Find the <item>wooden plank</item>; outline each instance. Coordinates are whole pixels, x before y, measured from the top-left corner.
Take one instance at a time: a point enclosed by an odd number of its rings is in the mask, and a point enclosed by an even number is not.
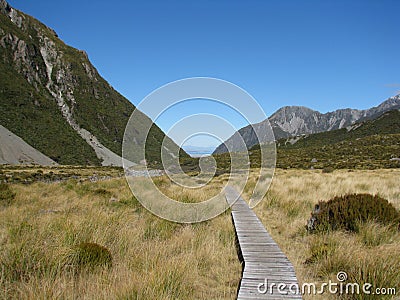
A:
[[[296,295],[291,293],[289,286],[298,284],[297,278],[292,264],[274,241],[267,231],[262,223],[239,194],[233,187],[228,186],[225,190],[226,200],[231,207],[232,220],[235,230],[239,249],[238,250],[243,263],[242,277],[237,296],[237,300],[258,299],[302,299],[301,295]],[[281,283],[287,285],[283,290],[278,290],[277,286],[273,286],[267,293],[262,293],[263,289],[266,281],[269,284],[273,283],[277,285]]]

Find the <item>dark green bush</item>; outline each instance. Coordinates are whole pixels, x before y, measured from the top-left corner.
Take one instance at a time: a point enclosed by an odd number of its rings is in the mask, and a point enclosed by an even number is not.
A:
[[[311,219],[308,221],[307,228],[310,231],[344,230],[358,232],[358,227],[360,223],[367,221],[374,221],[386,225],[398,225],[400,218],[400,213],[395,209],[393,205],[386,200],[376,195],[375,196],[368,194],[348,194],[348,195],[336,197],[326,202],[321,201],[316,205],[314,210],[311,215]]]
[[[110,267],[112,264],[112,257],[111,253],[107,248],[96,243],[84,242],[76,246],[76,253],[74,265],[79,268],[86,267],[90,269],[103,266]]]
[[[13,201],[15,197],[15,193],[13,192],[8,184],[2,183],[0,185],[0,206],[6,206],[10,205]]]

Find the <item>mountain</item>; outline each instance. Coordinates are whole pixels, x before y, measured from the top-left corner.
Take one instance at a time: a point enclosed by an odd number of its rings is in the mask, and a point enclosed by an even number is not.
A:
[[[268,123],[271,125],[276,140],[304,134],[309,134],[334,130],[344,128],[353,124],[356,122],[375,118],[387,111],[400,108],[400,95],[396,95],[381,103],[379,106],[364,110],[350,109],[341,109],[324,114],[306,107],[296,106],[288,106],[281,108],[272,115],[266,120],[254,125],[249,125],[241,129],[228,139],[225,143],[230,145],[234,151],[241,151],[239,144],[242,137],[248,149],[259,143],[271,140],[269,139],[258,141],[253,131],[260,127],[269,128]],[[213,153],[217,154],[226,152],[226,146],[222,143]]]
[[[48,165],[57,165],[54,161],[32,147],[20,138],[8,130],[4,127],[0,125],[0,164],[26,164],[33,165],[31,164]]]
[[[27,143],[57,163],[62,164],[101,165],[121,165],[122,143],[126,124],[135,107],[125,98],[111,87],[99,74],[84,51],[70,47],[58,38],[56,32],[32,17],[13,8],[4,0],[0,1],[0,124],[22,139]],[[153,124],[147,140],[146,149],[151,149],[146,157],[150,165],[160,160],[161,143],[165,135],[145,114],[138,114],[138,124]],[[178,146],[167,137],[169,148]]]
[[[381,135],[400,134],[400,110],[395,109],[384,113],[374,119],[364,121],[360,121],[344,128],[312,134],[309,134],[278,140],[278,147],[290,149],[312,147],[322,147],[348,140],[358,140],[375,135]]]
[[[276,165],[278,168],[323,169],[329,170],[340,169],[363,169],[396,168],[400,168],[400,110],[396,109],[384,113],[375,119],[357,122],[345,128],[318,133],[280,139],[277,143],[277,158]],[[264,146],[259,144],[250,148],[249,152],[251,167],[256,168],[260,168],[261,156],[260,147]],[[220,173],[227,172],[230,168],[230,153],[222,153],[215,156]]]
[[[328,167],[333,168],[365,168],[369,169],[382,168],[396,168],[400,167],[400,110],[395,109],[384,113],[375,119],[358,122],[345,128],[313,134],[289,138],[279,140],[277,144],[278,153],[277,166],[283,168],[324,168]],[[255,155],[260,152],[256,148],[260,146],[253,146],[252,151]]]

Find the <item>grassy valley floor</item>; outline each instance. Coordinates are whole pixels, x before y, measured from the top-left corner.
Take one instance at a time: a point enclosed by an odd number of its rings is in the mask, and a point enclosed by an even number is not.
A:
[[[347,282],[366,283],[371,283],[374,288],[396,288],[398,298],[400,294],[400,234],[398,230],[371,222],[361,226],[359,233],[350,233],[339,231],[315,234],[309,234],[306,230],[305,226],[316,203],[320,200],[328,200],[334,197],[350,193],[366,193],[377,194],[385,198],[399,210],[400,206],[399,169],[363,170],[352,171],[342,170],[337,170],[332,173],[323,173],[319,170],[278,170],[266,198],[254,210],[272,236],[294,265],[300,283],[316,283],[318,288],[321,284],[330,280],[337,283],[336,274],[341,271],[346,272],[348,276]],[[305,295],[304,299],[399,299],[391,295],[340,295],[331,295],[326,293],[322,295]],[[244,198],[250,198],[248,194]]]
[[[237,258],[234,240],[234,233],[229,212],[210,221],[198,224],[184,225],[169,222],[156,217],[143,208],[132,195],[123,177],[94,183],[88,181],[80,183],[74,179],[58,183],[10,184],[10,191],[2,193],[2,203],[0,210],[0,298],[5,299],[234,299],[240,278],[241,266]],[[110,251],[112,258],[112,266],[89,267],[73,259],[77,252],[78,246],[83,242],[92,242],[104,246]]]
[[[235,299],[237,287],[240,281],[241,267],[236,253],[233,228],[229,211],[208,222],[189,225],[176,224],[157,218],[143,208],[132,195],[123,177],[101,180],[107,170],[75,169],[61,173],[75,174],[73,179],[50,183],[42,182],[23,184],[16,180],[1,189],[0,220],[0,298],[9,299],[53,298],[98,299]],[[320,170],[286,170],[278,169],[265,199],[254,209],[275,240],[293,263],[300,283],[311,282],[319,284],[335,279],[339,271],[347,272],[350,282],[369,282],[376,287],[395,287],[399,295],[400,269],[400,235],[398,231],[372,222],[362,225],[358,233],[334,232],[310,234],[304,228],[315,204],[320,200],[328,200],[335,196],[354,192],[377,194],[387,199],[399,210],[400,206],[399,169],[361,170],[352,171],[336,170],[331,173],[324,173]],[[76,259],[77,250],[83,241],[97,243],[108,249],[112,257],[112,264],[99,266],[89,266]],[[161,177],[155,180],[166,194],[182,195],[182,201],[201,202],[206,195],[194,191],[184,190]],[[216,177],[207,193],[214,194],[225,180],[227,175]],[[245,199],[249,199],[251,189],[257,178],[252,175],[243,195]],[[338,295],[325,294],[318,296],[305,296],[306,299],[338,299]],[[339,298],[368,299],[365,295],[343,296]],[[16,171],[7,169],[8,179],[18,175]],[[99,181],[91,182],[93,171],[101,177]],[[24,174],[32,171],[35,175],[38,170],[24,170]],[[115,170],[112,176],[120,176],[119,171]],[[49,170],[43,169],[41,174],[48,174]],[[60,173],[52,169],[53,175]]]

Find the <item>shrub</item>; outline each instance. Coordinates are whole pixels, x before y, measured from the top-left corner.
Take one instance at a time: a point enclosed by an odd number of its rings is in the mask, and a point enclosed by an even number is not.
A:
[[[13,201],[15,197],[15,193],[13,192],[8,184],[2,183],[0,185],[0,205],[5,206],[6,206],[10,205]]]
[[[338,230],[342,229],[350,231],[358,232],[359,224],[368,221],[375,221],[383,225],[391,225],[398,224],[400,217],[400,213],[387,200],[375,195],[375,196],[368,194],[348,194],[348,195],[336,197],[326,202],[321,201],[316,205],[314,210],[311,215],[311,219],[308,221],[307,228],[310,231],[317,231]]]
[[[322,173],[332,173],[334,170],[334,168],[332,167],[326,167],[322,169]]]
[[[73,266],[78,268],[83,268],[85,267],[90,269],[94,269],[95,267],[99,267],[103,266],[110,267],[112,264],[112,257],[111,253],[107,248],[96,243],[84,242],[76,246],[76,251],[74,257]]]

